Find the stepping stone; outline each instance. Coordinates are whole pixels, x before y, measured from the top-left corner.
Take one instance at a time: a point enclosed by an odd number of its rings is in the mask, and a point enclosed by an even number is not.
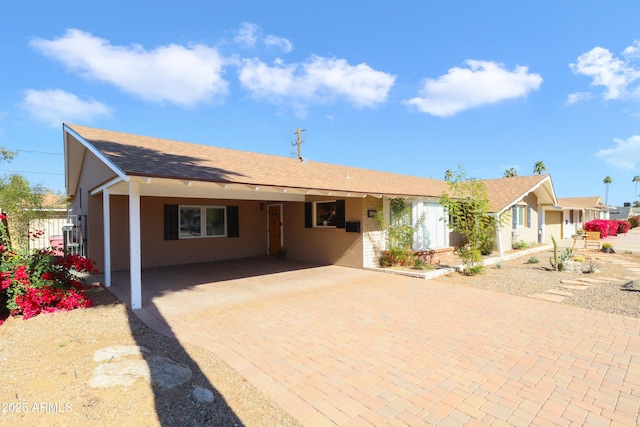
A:
[[[566,280],[561,280],[562,285],[563,284],[576,285],[585,286],[585,282],[583,281],[576,280],[572,280],[564,279]]]
[[[584,290],[589,288],[592,286],[584,285],[559,285],[559,287],[567,289],[578,290]]]
[[[558,295],[542,294],[531,294],[527,296],[529,297],[558,303],[560,302],[565,298],[563,297]]]
[[[582,279],[579,279],[580,282],[590,283],[591,284],[612,283],[624,283],[628,282],[628,280],[615,278],[605,278],[597,279],[586,278]]]
[[[573,295],[573,293],[565,291],[553,289],[548,289],[550,290],[546,290],[545,293],[568,297],[572,297]]]

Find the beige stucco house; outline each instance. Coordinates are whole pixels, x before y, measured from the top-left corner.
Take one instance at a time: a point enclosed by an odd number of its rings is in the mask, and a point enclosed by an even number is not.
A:
[[[568,238],[575,234],[577,230],[584,229],[584,223],[597,219],[609,219],[609,208],[599,196],[590,196],[588,197],[558,198],[558,204],[562,210],[562,217],[557,226],[555,227],[560,238]]]
[[[383,235],[374,217],[375,211],[388,209],[391,198],[401,197],[410,202],[417,213],[425,212],[428,219],[416,238],[416,249],[440,249],[449,247],[449,234],[443,210],[438,201],[447,184],[443,181],[343,166],[195,144],[66,124],[63,128],[66,188],[71,201],[71,213],[83,221],[86,255],[95,260],[105,275],[105,285],[110,286],[112,271],[130,270],[133,309],[141,306],[141,268],[278,254],[281,249],[286,248],[288,258],[360,268],[377,266],[379,250],[384,246]]]
[[[549,243],[551,232],[549,225],[553,225],[554,217],[548,213],[557,210],[557,200],[550,175],[532,175],[530,176],[519,176],[504,178],[484,180],[492,212],[500,218],[500,225],[497,235],[497,245],[501,256],[504,250],[510,250],[514,242],[523,241],[527,243]]]

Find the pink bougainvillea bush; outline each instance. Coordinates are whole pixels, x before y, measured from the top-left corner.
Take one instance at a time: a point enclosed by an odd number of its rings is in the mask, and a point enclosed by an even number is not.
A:
[[[618,224],[618,227],[617,234],[625,234],[630,230],[631,226],[631,222],[627,220],[616,220]]]
[[[92,306],[92,301],[87,297],[84,284],[81,279],[82,273],[96,273],[95,265],[90,259],[77,255],[55,255],[52,249],[32,250],[33,251],[20,250],[14,251],[9,248],[0,245],[0,301],[6,308],[9,315],[16,316],[21,315],[24,319],[28,319],[39,314],[57,311],[65,311]],[[0,326],[2,321],[0,316]]]
[[[600,237],[603,238],[609,236],[614,236],[621,233],[627,233],[631,225],[630,221],[622,220],[609,220],[597,219],[599,220],[594,220],[584,223],[584,231],[596,231],[600,232]]]

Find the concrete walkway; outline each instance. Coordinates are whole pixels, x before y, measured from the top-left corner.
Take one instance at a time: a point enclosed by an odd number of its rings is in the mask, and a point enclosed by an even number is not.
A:
[[[291,261],[258,259],[143,270],[143,308],[135,313],[155,329],[214,352],[238,372],[306,426],[465,425],[633,426],[639,423],[640,387],[640,320],[541,301],[407,277],[333,266],[315,266]],[[115,273],[113,291],[126,301],[128,292],[128,275]]]

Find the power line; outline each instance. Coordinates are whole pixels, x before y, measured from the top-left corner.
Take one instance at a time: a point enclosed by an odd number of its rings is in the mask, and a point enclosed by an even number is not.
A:
[[[64,154],[62,153],[57,153],[41,151],[32,150],[16,149],[16,150],[8,148],[5,148],[6,150],[11,151],[21,152],[28,153],[49,154],[47,155],[58,155],[62,156]]]
[[[37,171],[28,171],[10,170],[0,170],[0,172],[20,173],[25,173],[47,175],[59,175],[61,176],[65,174],[61,173],[56,173]]]

